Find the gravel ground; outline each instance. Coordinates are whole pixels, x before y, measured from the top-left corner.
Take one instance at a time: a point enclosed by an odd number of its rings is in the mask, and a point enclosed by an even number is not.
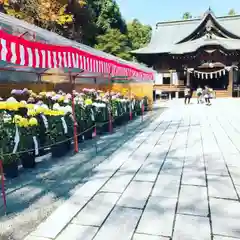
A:
[[[143,124],[140,117],[129,124],[116,129],[114,133],[110,135],[105,135],[81,144],[81,151],[77,154],[73,156],[70,155],[60,159],[56,160],[51,159],[50,156],[45,156],[38,159],[37,168],[33,170],[27,170],[21,169],[19,178],[6,182],[7,202],[7,209],[8,213],[5,217],[3,206],[0,199],[0,240],[21,240],[32,231],[43,221],[63,202],[70,197],[72,193],[84,183],[88,178],[94,174],[94,168],[102,162],[125,142],[130,139],[145,127],[145,126],[164,110],[161,108],[148,113],[144,118]]]

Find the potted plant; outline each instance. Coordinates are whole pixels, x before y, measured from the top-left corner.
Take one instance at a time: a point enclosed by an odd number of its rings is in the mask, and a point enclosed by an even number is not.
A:
[[[74,129],[74,124],[72,114],[69,112],[67,112],[64,117],[68,129],[66,134],[65,134],[67,139],[65,143],[66,149],[68,152],[71,149],[73,136],[74,134],[73,127]]]
[[[93,109],[95,117],[95,119],[97,126],[97,130],[99,134],[106,132],[108,132],[109,126],[109,108],[107,103],[102,101],[97,101],[99,102],[95,102],[91,105],[93,105]]]
[[[85,123],[84,138],[85,140],[90,139],[92,139],[93,127],[95,123],[95,117],[92,105],[86,105],[85,108],[85,115],[84,119]]]
[[[17,126],[13,123],[12,118],[11,116],[7,114],[2,112],[0,116],[0,137],[1,135],[0,142],[0,159],[2,160],[3,164],[3,170],[6,178],[14,178],[18,176],[18,156],[16,153],[18,149],[19,138],[19,134]]]
[[[64,125],[64,113],[60,111],[49,110],[47,113],[49,117],[49,131],[51,143],[51,149],[52,157],[55,158],[63,156],[67,153],[66,142],[67,141],[66,128],[67,126],[66,121]]]
[[[14,121],[19,130],[20,136],[19,149],[21,153],[20,156],[21,161],[24,168],[34,168],[36,164],[35,159],[36,155],[40,154],[39,153],[38,141],[37,138],[39,133],[38,128],[38,122],[36,118],[34,117],[27,118],[19,115],[15,115],[14,117]]]

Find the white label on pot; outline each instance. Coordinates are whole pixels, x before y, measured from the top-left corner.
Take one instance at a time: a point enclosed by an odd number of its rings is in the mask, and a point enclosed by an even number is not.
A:
[[[13,150],[13,153],[16,153],[18,147],[19,141],[20,143],[20,138],[19,131],[17,126],[15,126],[16,131],[15,132],[14,144],[15,143]]]
[[[133,110],[134,108],[135,103],[133,101],[131,105],[132,107]]]
[[[48,129],[48,121],[45,115],[41,114],[41,118],[42,117],[45,128]]]
[[[95,118],[94,113],[92,108],[91,111],[91,117],[92,121],[95,121]]]
[[[68,132],[68,128],[65,120],[64,117],[61,117],[62,124],[64,131],[65,134],[69,133]]]
[[[35,156],[39,155],[39,151],[38,142],[36,136],[33,136],[34,147],[35,151]]]

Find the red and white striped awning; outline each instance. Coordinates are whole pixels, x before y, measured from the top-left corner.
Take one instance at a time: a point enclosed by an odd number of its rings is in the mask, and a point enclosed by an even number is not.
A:
[[[1,30],[0,31],[0,60],[15,64],[36,68],[77,68],[92,72],[104,74],[110,74],[113,76],[120,76],[135,77],[140,78],[144,80],[153,80],[154,75],[153,72],[147,72],[133,67],[126,64],[121,64],[116,61],[105,58],[104,57],[96,56],[92,54],[73,47],[52,45],[36,42],[32,42],[16,36],[11,35]]]

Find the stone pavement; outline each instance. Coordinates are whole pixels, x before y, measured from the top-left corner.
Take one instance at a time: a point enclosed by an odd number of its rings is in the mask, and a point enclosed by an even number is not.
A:
[[[240,152],[240,115],[239,111],[240,101],[235,99],[216,99],[211,106],[193,104],[185,107],[181,100],[175,100],[169,103],[169,108],[133,138],[125,143],[107,159],[95,168],[96,173],[51,215],[32,232],[25,240],[114,240],[211,240],[229,240],[240,239]]]

